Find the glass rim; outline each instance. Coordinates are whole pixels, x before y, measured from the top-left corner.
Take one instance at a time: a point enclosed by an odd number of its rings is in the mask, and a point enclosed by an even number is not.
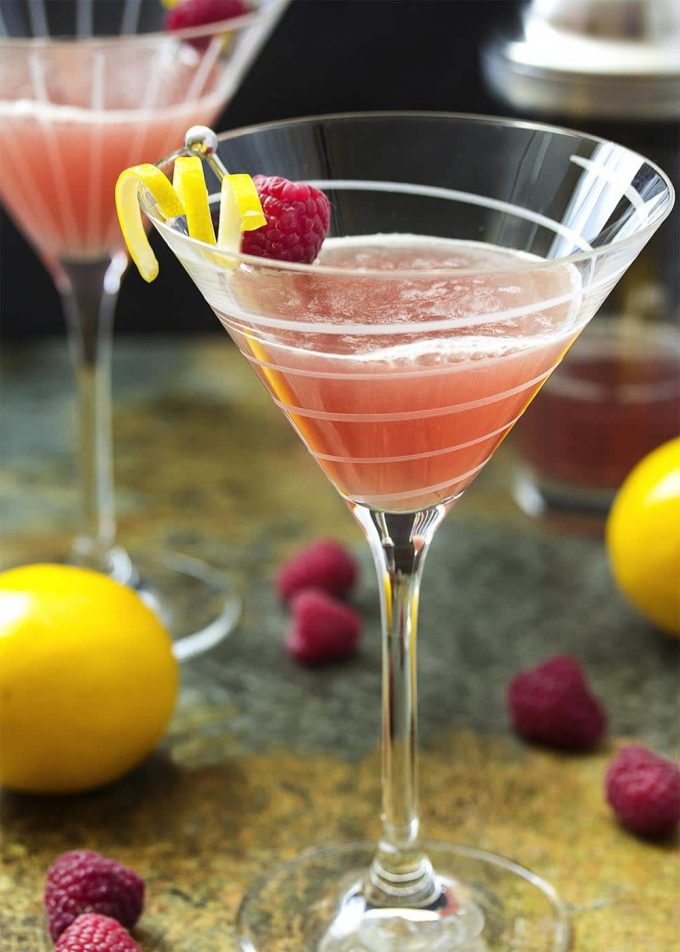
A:
[[[657,174],[666,187],[667,199],[663,207],[655,211],[647,222],[632,234],[619,240],[615,239],[598,247],[580,251],[562,257],[549,259],[519,259],[513,265],[513,271],[521,261],[523,270],[535,270],[586,262],[613,250],[619,250],[640,241],[641,236],[649,237],[670,213],[674,203],[675,192],[669,177],[658,165],[641,154],[610,140],[569,128],[529,120],[460,112],[409,110],[330,113],[276,120],[241,127],[218,134],[219,143],[251,134],[298,125],[341,120],[382,119],[440,119],[472,122],[481,125],[502,125],[587,139],[595,143],[613,145],[637,157]],[[399,269],[393,271],[347,268],[284,261],[245,254],[239,251],[229,254],[240,263],[255,268],[306,274],[373,277],[403,279],[426,275],[455,275],[459,277],[481,273],[479,268],[463,269],[440,268],[427,270]],[[202,251],[215,251],[215,246],[181,233],[155,214],[146,189],[140,184],[137,190],[141,205],[147,215],[159,229]],[[154,163],[159,168],[188,152],[182,147]],[[502,272],[504,268],[484,269]]]
[[[0,35],[0,50],[10,48],[33,50],[61,47],[70,48],[77,44],[87,44],[96,48],[134,43],[172,39],[184,41],[206,37],[213,37],[221,33],[241,31],[259,20],[271,15],[277,10],[287,7],[292,0],[271,0],[270,4],[264,8],[259,7],[239,16],[207,24],[170,31],[161,29],[143,32],[106,35],[78,36],[49,35],[32,37]]]

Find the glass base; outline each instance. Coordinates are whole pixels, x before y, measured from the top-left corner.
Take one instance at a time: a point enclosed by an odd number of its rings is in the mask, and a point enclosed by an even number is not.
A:
[[[231,632],[240,618],[241,601],[233,586],[222,573],[201,560],[172,552],[153,555],[136,552],[131,556],[122,546],[115,546],[97,559],[93,557],[86,540],[76,539],[69,561],[80,566],[103,572],[122,584],[133,588],[158,616],[172,636],[175,657],[181,662],[212,649]]]
[[[570,932],[565,909],[550,885],[524,868],[501,857],[472,848],[438,843],[424,843],[424,848],[436,872],[440,889],[440,897],[426,908],[374,907],[364,896],[364,884],[375,850],[375,843],[357,843],[309,852],[261,881],[243,901],[239,914],[242,952],[508,952],[511,948],[528,952],[565,952],[570,946]]]
[[[234,629],[241,615],[241,599],[224,573],[195,558],[174,553],[151,556],[134,552],[130,563],[134,574],[124,583],[131,585],[148,605],[155,611],[172,636],[175,656],[180,663],[214,648]]]
[[[545,477],[524,466],[517,470],[514,480],[513,495],[520,508],[528,515],[534,518],[546,518],[552,516],[572,516],[598,521],[605,520],[616,495],[616,488],[596,488],[582,487]]]

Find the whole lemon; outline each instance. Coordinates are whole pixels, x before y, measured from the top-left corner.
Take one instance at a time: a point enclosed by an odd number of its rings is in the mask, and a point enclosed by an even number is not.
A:
[[[69,566],[36,564],[0,573],[0,783],[12,789],[35,793],[70,793],[98,787],[123,775],[147,755],[161,737],[173,710],[178,687],[178,671],[169,635],[155,615],[133,591],[101,574]]]
[[[631,472],[618,492],[607,522],[606,538],[613,574],[622,591],[644,615],[661,628],[676,635],[680,635],[680,437],[664,444],[644,458]]]

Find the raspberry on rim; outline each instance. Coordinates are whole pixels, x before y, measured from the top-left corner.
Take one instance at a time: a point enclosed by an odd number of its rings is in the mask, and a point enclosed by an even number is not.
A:
[[[253,180],[259,196],[267,223],[264,227],[244,235],[242,246],[243,253],[261,257],[291,262],[312,264],[318,255],[329,228],[331,209],[329,200],[323,192],[303,182],[292,182],[278,176],[254,175]]]

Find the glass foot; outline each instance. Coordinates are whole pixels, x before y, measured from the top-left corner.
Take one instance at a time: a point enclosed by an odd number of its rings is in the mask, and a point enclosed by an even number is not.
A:
[[[150,556],[133,552],[131,560],[133,574],[125,583],[131,585],[158,615],[171,634],[176,658],[181,662],[214,648],[234,629],[241,615],[241,599],[224,573],[195,558],[174,553]]]
[[[429,843],[423,845],[439,879],[440,896],[426,908],[374,907],[364,896],[364,883],[375,849],[374,843],[360,843],[309,852],[261,881],[243,901],[239,915],[242,952],[506,952],[515,948],[527,952],[565,952],[569,947],[569,926],[565,910],[551,886],[527,870],[499,856],[463,846]]]
[[[527,467],[521,467],[516,471],[513,488],[513,495],[520,508],[528,515],[534,518],[563,517],[572,516],[601,523],[605,520],[616,494],[616,488],[603,489],[580,487],[547,478]]]

